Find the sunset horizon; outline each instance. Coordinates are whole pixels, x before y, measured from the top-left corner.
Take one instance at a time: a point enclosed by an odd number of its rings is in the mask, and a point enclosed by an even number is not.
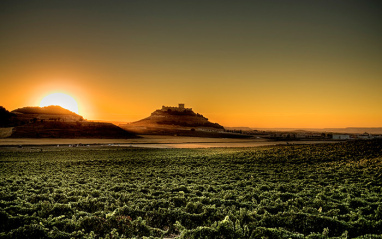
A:
[[[382,128],[382,126],[355,125],[345,126],[341,125],[337,126],[333,125],[329,126],[315,127],[304,126],[301,124],[297,126],[293,125],[287,126],[275,127],[264,125],[266,126],[255,126],[247,124],[239,124],[241,123],[230,125],[222,124],[221,121],[216,121],[208,117],[213,122],[221,124],[225,127],[234,128],[246,127],[254,129],[285,129],[283,130],[292,129],[307,129],[305,130],[312,129],[330,129],[361,128]],[[41,102],[40,105],[33,105],[18,107],[14,109],[6,109],[10,111],[22,108],[35,107],[59,106],[72,112],[84,117],[85,120],[93,121],[119,123],[119,124],[124,123],[132,123],[143,119],[150,115],[155,110],[165,106],[166,105],[161,105],[161,106],[151,110],[151,111],[139,118],[134,118],[132,121],[124,120],[124,118],[119,119],[103,118],[88,118],[81,114],[81,112],[76,112],[65,106],[59,104],[41,105]],[[177,105],[169,105],[167,106],[173,107],[177,107]],[[194,109],[196,113],[201,113],[195,109]],[[204,115],[207,116],[209,115]]]
[[[0,40],[0,73],[0,105],[10,111],[27,106],[41,106],[42,99],[52,94],[62,94],[70,96],[76,102],[77,112],[86,119],[121,122],[133,122],[144,118],[163,105],[175,106],[179,103],[184,103],[213,122],[229,127],[278,128],[319,128],[382,127],[382,45],[381,41],[382,17],[382,4],[376,1],[349,1],[345,2],[317,1],[313,2],[293,1],[288,4],[278,0],[270,2],[263,1],[217,2],[188,2],[166,1],[162,3],[153,1],[143,2],[97,2],[90,5],[73,1],[21,1],[19,5],[7,0],[0,3],[0,30],[3,36]]]
[[[83,238],[218,239],[286,238],[297,239],[382,238],[382,0],[162,0],[0,0],[0,238]]]

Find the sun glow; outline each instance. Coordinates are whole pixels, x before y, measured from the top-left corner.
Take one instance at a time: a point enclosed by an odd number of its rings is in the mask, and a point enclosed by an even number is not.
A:
[[[57,105],[69,110],[78,114],[79,113],[78,106],[78,105],[75,99],[69,95],[62,93],[53,93],[43,98],[40,103],[40,107],[43,107],[53,105]]]

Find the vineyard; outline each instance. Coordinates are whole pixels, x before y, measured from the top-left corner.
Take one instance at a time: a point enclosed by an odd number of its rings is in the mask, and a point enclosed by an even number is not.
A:
[[[0,150],[0,238],[236,238],[382,238],[382,142],[377,140],[338,143],[334,144],[294,145],[248,148],[180,149],[148,149],[113,147],[63,148],[46,147],[42,150]]]

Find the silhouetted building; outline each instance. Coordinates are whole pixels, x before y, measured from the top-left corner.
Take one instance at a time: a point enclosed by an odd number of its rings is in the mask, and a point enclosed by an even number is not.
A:
[[[188,111],[192,111],[192,108],[185,108],[185,104],[180,103],[179,105],[178,103],[178,107],[162,106],[162,109],[160,110],[165,111],[170,111],[168,110],[172,111],[181,112]]]
[[[350,139],[350,135],[344,134],[333,134],[333,139],[336,140],[346,140]]]

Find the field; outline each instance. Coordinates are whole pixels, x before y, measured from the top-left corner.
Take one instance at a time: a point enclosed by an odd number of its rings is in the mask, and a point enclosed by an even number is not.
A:
[[[45,147],[42,151],[20,149],[0,150],[0,238],[236,238],[382,238],[382,142],[375,140],[324,144],[268,146],[251,148],[161,149],[122,147]]]

